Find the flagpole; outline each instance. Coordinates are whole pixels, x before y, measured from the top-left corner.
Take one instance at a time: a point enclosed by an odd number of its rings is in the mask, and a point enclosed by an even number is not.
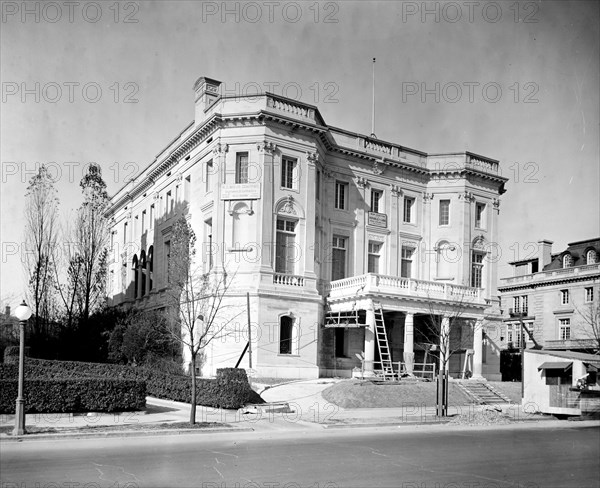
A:
[[[371,137],[375,138],[375,83],[375,65],[376,59],[374,56],[372,63],[372,126]]]

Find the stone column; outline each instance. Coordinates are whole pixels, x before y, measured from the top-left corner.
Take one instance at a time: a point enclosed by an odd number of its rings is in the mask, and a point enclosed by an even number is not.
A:
[[[414,372],[414,313],[406,313],[404,327],[404,348],[403,357],[407,373],[412,376]]]
[[[444,361],[445,361],[445,365],[444,369],[447,373],[449,369],[449,346],[450,320],[448,316],[443,316],[441,321],[440,338],[440,362],[441,360],[440,370]]]
[[[225,222],[225,202],[221,200],[221,185],[225,182],[226,166],[226,154],[228,151],[228,145],[218,142],[213,150],[213,164],[217,167],[216,176],[216,184],[213,191],[214,199],[212,226],[213,245],[216,249],[216,253],[213,257],[213,271],[217,273],[224,271],[225,236],[224,232]]]
[[[262,198],[257,204],[259,209],[258,216],[258,221],[259,231],[257,234],[258,243],[260,247],[260,271],[264,273],[266,277],[272,281],[271,276],[274,266],[272,259],[272,251],[275,245],[275,237],[273,234],[274,220],[273,222],[274,206],[274,187],[275,183],[274,166],[274,158],[277,147],[274,143],[265,140],[257,145],[259,157],[259,164],[262,169]]]
[[[371,304],[366,311],[366,318],[367,326],[365,329],[365,342],[364,346],[365,354],[365,375],[373,375],[375,354],[375,317],[373,305]]]
[[[472,378],[479,379],[483,379],[482,372],[483,348],[483,320],[480,319],[476,321],[474,328],[473,349],[474,350],[473,359],[473,373]]]

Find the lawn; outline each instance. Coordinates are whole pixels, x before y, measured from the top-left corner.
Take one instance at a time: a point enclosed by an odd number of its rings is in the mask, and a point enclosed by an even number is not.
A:
[[[494,388],[498,391],[503,394],[511,400],[511,402],[521,404],[522,397],[521,394],[522,382],[511,382],[489,381],[488,383]]]
[[[352,380],[343,380],[325,389],[322,393],[325,400],[344,408],[366,408],[405,407],[413,405],[432,407],[436,406],[436,382],[374,384],[368,381]],[[468,397],[454,384],[449,383],[449,406],[460,406],[472,403]]]

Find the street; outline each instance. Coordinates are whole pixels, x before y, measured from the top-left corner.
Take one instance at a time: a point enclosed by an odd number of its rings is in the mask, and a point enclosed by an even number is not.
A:
[[[43,441],[5,442],[0,446],[2,488],[180,487],[217,488],[307,487],[330,488],[363,487],[445,488],[520,487],[600,487],[600,427],[563,422],[558,425],[514,425],[490,428],[436,426],[341,429],[263,433],[251,432],[118,438],[70,439]]]

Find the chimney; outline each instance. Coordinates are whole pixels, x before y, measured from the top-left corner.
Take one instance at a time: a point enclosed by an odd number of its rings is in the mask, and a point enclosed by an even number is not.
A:
[[[11,307],[8,305],[6,305],[5,310],[5,314],[6,316],[10,316],[11,311]]]
[[[206,119],[205,110],[215,103],[215,102],[220,96],[219,88],[222,82],[216,80],[204,77],[200,77],[194,84],[195,98],[195,124],[198,125],[202,123]]]
[[[539,246],[538,251],[538,255],[539,271],[543,271],[544,267],[551,263],[551,259],[552,247],[553,241],[547,240],[541,240],[537,242]]]

